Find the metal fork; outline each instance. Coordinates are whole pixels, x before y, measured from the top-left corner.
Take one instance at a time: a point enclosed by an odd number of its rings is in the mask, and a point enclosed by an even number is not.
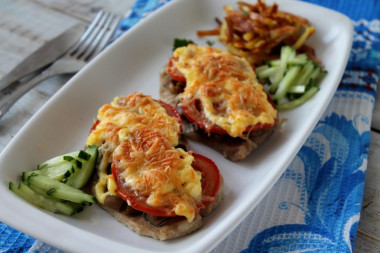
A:
[[[114,14],[104,11],[100,11],[78,41],[61,57],[40,73],[40,74],[25,82],[16,83],[5,89],[0,92],[0,118],[5,114],[12,105],[28,91],[42,81],[53,76],[63,74],[74,74],[82,68],[102,50],[106,46],[117,27],[120,22],[121,18]]]

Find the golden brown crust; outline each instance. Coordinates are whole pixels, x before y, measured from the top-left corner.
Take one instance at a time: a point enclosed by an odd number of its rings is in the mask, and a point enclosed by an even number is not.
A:
[[[221,202],[223,198],[223,177],[220,177],[222,181],[218,193],[213,202],[196,215],[193,221],[189,223],[186,218],[170,218],[169,221],[159,226],[152,225],[145,217],[143,213],[135,210],[134,212],[127,212],[125,207],[127,203],[118,196],[107,196],[103,204],[99,203],[100,206],[107,211],[117,220],[139,235],[151,237],[160,240],[168,240],[178,238],[197,230],[203,226],[203,218],[211,213]],[[94,175],[86,187],[86,192],[91,193],[95,195],[95,186],[99,179],[98,173],[94,173]],[[107,155],[102,154],[103,152],[108,153],[107,150],[100,149],[100,154],[97,166],[98,171],[102,165],[100,160],[107,159]]]
[[[183,116],[183,133],[186,138],[202,143],[211,147],[219,152],[228,159],[235,161],[242,160],[261,144],[267,137],[271,135],[276,127],[276,125],[271,128],[252,131],[246,139],[238,138],[234,138],[227,135],[209,134],[205,133],[202,129],[197,128],[197,126],[187,120]],[[160,74],[160,99],[174,106],[178,109],[180,109],[178,105],[179,101],[179,94],[172,93],[170,88],[173,84],[173,81],[169,74],[165,71],[166,67],[164,67]]]
[[[110,195],[111,190],[109,190],[107,185],[103,182],[103,179],[107,179],[110,173],[109,165],[112,161],[112,155],[113,149],[109,147],[107,143],[106,143],[99,147],[99,155],[96,167],[97,171],[86,186],[86,192],[96,195],[100,206],[112,215],[117,220],[139,235],[151,237],[160,240],[167,240],[181,237],[198,229],[203,226],[203,217],[209,215],[221,202],[223,198],[223,184],[221,184],[219,191],[213,202],[196,215],[193,221],[189,222],[185,217],[179,216],[171,218],[155,217],[148,215],[134,209],[126,204],[128,203],[116,195]],[[186,147],[186,140],[180,137],[179,144]]]

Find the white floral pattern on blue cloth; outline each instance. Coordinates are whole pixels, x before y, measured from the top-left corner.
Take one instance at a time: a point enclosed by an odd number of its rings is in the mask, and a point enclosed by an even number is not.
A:
[[[309,137],[295,158],[271,191],[237,228],[216,248],[214,252],[328,252],[352,252],[358,225],[364,188],[365,173],[367,166],[370,135],[370,125],[375,98],[380,67],[380,2],[375,3],[374,1],[365,2],[370,6],[376,7],[378,17],[371,20],[361,19],[354,22],[354,40],[353,47],[345,73],[330,105]]]
[[[213,252],[352,252],[360,214],[367,163],[371,120],[380,68],[380,0],[367,0],[365,5],[355,0],[306,0],[339,11],[353,19],[355,31],[353,47],[345,73],[331,103],[315,128],[295,158],[279,180],[268,194],[240,225],[215,248]],[[0,252],[60,252],[61,251],[34,239],[0,222]],[[169,0],[137,0],[128,16],[123,20],[115,36],[117,37]]]

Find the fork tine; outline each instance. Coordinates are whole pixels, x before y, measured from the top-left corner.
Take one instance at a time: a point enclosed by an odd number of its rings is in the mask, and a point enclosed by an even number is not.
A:
[[[109,42],[111,38],[112,34],[113,35],[121,21],[122,18],[120,16],[113,14],[112,17],[112,22],[109,26],[109,28],[105,31],[105,35],[103,36],[101,41],[98,45],[96,49],[92,55],[90,59],[97,55]]]
[[[104,15],[104,11],[99,11],[91,23],[80,38],[71,48],[68,53],[70,55],[71,55],[78,51],[78,50],[82,45],[84,41],[86,41],[95,28],[97,23],[98,23],[103,16]]]
[[[113,14],[109,14],[103,11],[100,11],[85,31],[83,35],[65,55],[58,59],[38,75],[24,83],[20,83],[21,85],[10,93],[9,94],[5,93],[0,94],[1,97],[0,102],[0,117],[26,92],[42,81],[51,76],[63,74],[73,74],[80,70],[86,63],[88,59],[93,57],[96,55],[106,46],[121,20],[117,15],[116,18]],[[83,60],[82,54],[86,57]]]
[[[87,37],[83,41],[76,51],[71,54],[73,56],[79,58],[85,51],[94,39],[99,32],[102,26],[103,26],[107,19],[107,13],[106,13],[103,11],[101,11],[101,16],[97,23],[95,20],[91,23],[91,25],[94,24],[93,28],[89,33]]]
[[[109,37],[107,33],[111,28],[112,30],[115,23],[115,17],[117,16],[111,13],[107,13],[107,20],[106,22],[99,32],[96,37],[91,43],[88,50],[80,57],[86,61],[87,61],[93,57],[91,56],[94,56],[98,54],[100,50],[102,50],[105,45],[108,41]],[[107,34],[107,36],[104,35]]]

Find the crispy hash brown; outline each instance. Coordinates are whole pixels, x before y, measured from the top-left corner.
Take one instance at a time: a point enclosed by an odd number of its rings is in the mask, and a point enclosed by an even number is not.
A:
[[[284,45],[291,45],[294,49],[308,53],[309,57],[314,58],[314,53],[312,49],[305,45],[305,41],[314,33],[315,28],[309,24],[307,19],[288,13],[279,10],[277,2],[271,6],[267,6],[264,0],[258,0],[257,4],[250,4],[239,0],[237,10],[230,6],[224,6],[225,16],[222,21],[217,19],[218,27],[212,30],[201,30],[197,31],[198,36],[204,36],[215,35],[219,36],[219,40],[225,45],[231,53],[244,57],[253,65],[261,65],[264,61],[272,59],[276,54],[278,57],[278,49]]]

